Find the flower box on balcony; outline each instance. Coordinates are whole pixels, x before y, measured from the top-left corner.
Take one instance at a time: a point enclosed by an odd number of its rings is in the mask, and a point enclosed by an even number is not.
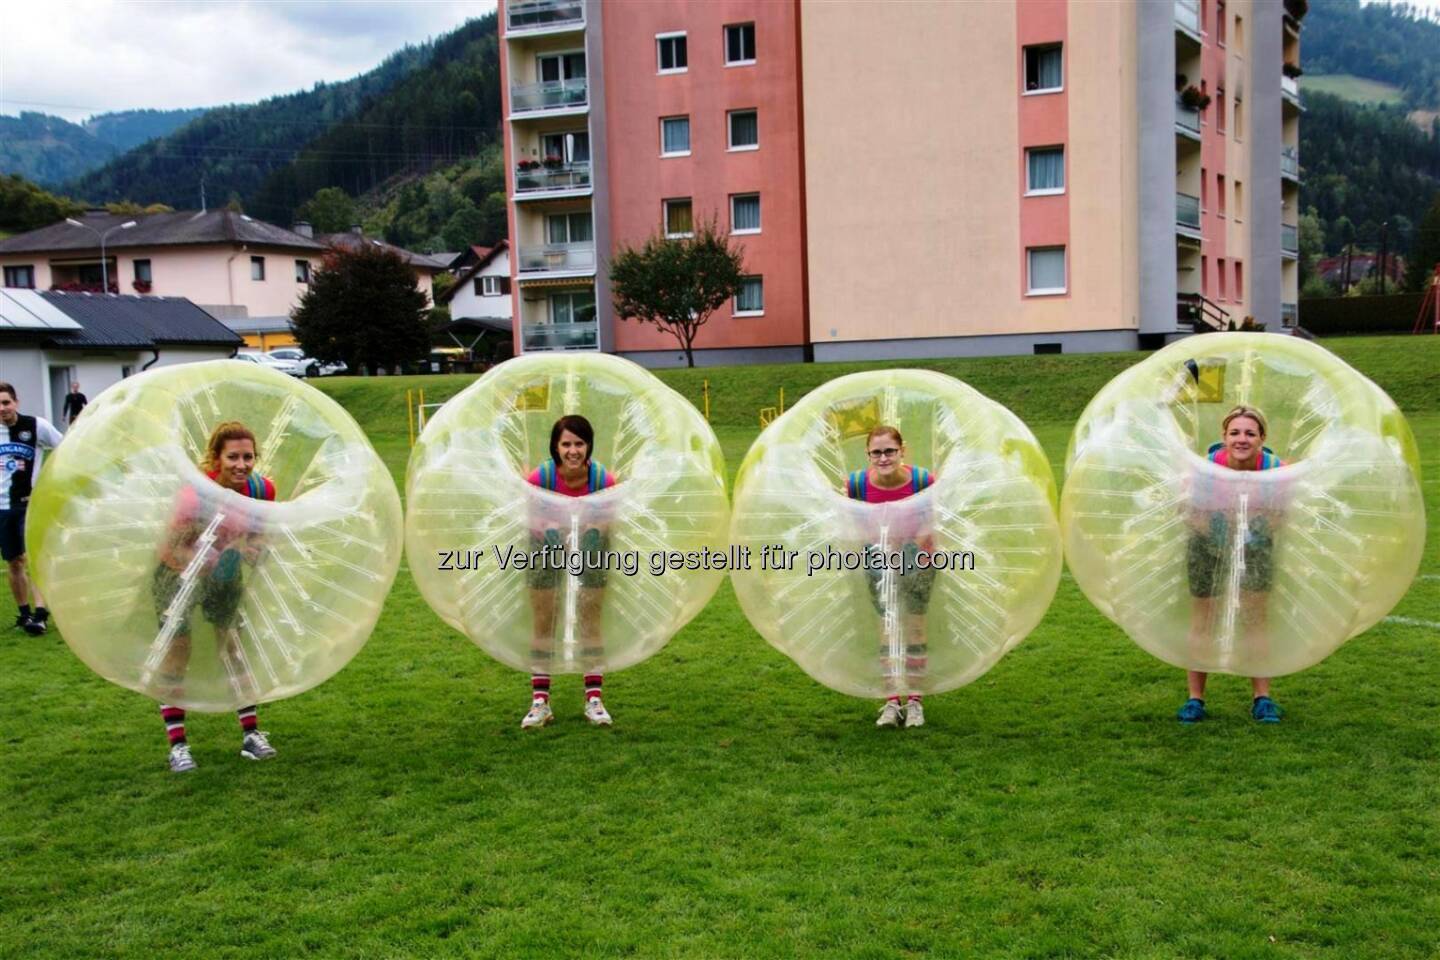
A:
[[[133,281],[132,285],[136,292],[142,294],[147,294],[151,292],[152,288],[152,282],[147,280],[138,280]]]
[[[1207,108],[1211,102],[1211,96],[1201,91],[1198,87],[1192,85],[1186,87],[1180,94],[1181,100],[1184,105],[1192,109],[1203,110]]]
[[[1284,76],[1292,79],[1296,79],[1303,75],[1303,69],[1297,64],[1288,61],[1282,64],[1282,72]]]

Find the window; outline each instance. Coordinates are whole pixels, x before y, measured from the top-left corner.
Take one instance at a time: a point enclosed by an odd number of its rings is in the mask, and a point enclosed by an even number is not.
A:
[[[670,117],[661,119],[661,156],[690,156],[690,125],[688,117]]]
[[[1211,289],[1209,278],[1208,257],[1202,255],[1200,259],[1201,261],[1200,275],[1201,281],[1201,295],[1208,297]]]
[[[733,151],[758,149],[758,112],[753,109],[729,111],[728,116],[728,149]]]
[[[666,236],[671,238],[693,237],[692,202],[689,198],[667,200],[663,201],[665,230]]]
[[[1218,0],[1216,7],[1216,41],[1219,46],[1225,46],[1226,42],[1226,5],[1224,0]]]
[[[1064,154],[1063,147],[1046,147],[1027,149],[1027,176],[1026,191],[1027,195],[1046,195],[1063,193],[1065,185],[1064,172]]]
[[[1236,301],[1244,301],[1243,272],[1243,263],[1237,259],[1234,264],[1235,279],[1234,294]]]
[[[1223,135],[1226,128],[1226,101],[1224,88],[1217,88],[1215,99],[1216,115],[1216,128],[1219,133]]]
[[[1236,222],[1243,222],[1243,217],[1245,210],[1243,198],[1243,182],[1237,179],[1233,183],[1234,192],[1233,217]]]
[[[1233,41],[1238,50],[1243,53],[1244,47],[1244,29],[1243,16],[1237,14],[1234,19]]]
[[[541,55],[537,57],[537,75],[542,83],[555,83],[563,81],[583,80],[587,76],[585,52],[570,52],[566,53]]]
[[[294,264],[295,270],[295,279],[296,283],[309,284],[311,279],[310,264],[308,260],[297,259]]]
[[[150,259],[137,259],[133,261],[134,280],[138,283],[151,283],[153,278]]]
[[[1208,187],[1209,175],[1207,170],[1201,166],[1200,177],[1200,185],[1201,189],[1200,202],[1200,208],[1202,214],[1209,209],[1208,204],[1209,189]]]
[[[262,256],[253,256],[250,258],[251,266],[251,275],[252,281],[265,281],[265,258]]]
[[[1224,302],[1227,298],[1226,269],[1226,262],[1224,258],[1218,258],[1216,262],[1217,268],[1218,293],[1217,300]]]
[[[587,212],[575,212],[550,215],[546,216],[546,243],[551,245],[585,243],[593,242],[593,227],[591,214]]]
[[[761,232],[760,194],[747,194],[745,195],[732,195],[731,200],[731,234],[757,234]]]
[[[755,42],[755,25],[751,23],[735,25],[728,25],[724,28],[725,38],[725,61],[727,66],[752,64],[756,61]]]
[[[509,277],[501,276],[485,276],[474,278],[474,293],[478,296],[502,296],[510,293]]]
[[[1226,184],[1224,175],[1217,175],[1216,182],[1216,199],[1218,216],[1222,218],[1226,217]]]
[[[122,365],[121,372],[122,379],[128,378],[134,374],[134,369],[133,365]]]
[[[1243,114],[1243,103],[1238,97],[1234,103],[1233,132],[1233,137],[1235,141],[1239,142],[1243,140],[1244,123]]]
[[[593,291],[581,291],[576,293],[554,295],[550,298],[551,322],[557,324],[594,322],[596,310]]]
[[[583,131],[541,134],[541,154],[544,159],[558,158],[563,164],[586,163],[590,160],[588,132]]]
[[[1062,46],[1056,45],[1030,46],[1024,47],[1025,93],[1055,92],[1062,89]]]
[[[35,285],[34,269],[33,265],[24,265],[20,266],[5,266],[4,271],[4,286],[8,288],[18,288],[33,289]]]
[[[657,35],[657,45],[658,73],[674,73],[683,72],[688,68],[687,45],[686,33],[678,33]]]
[[[1028,274],[1027,295],[1061,294],[1066,292],[1065,247],[1058,247],[1027,248]]]
[[[742,278],[740,289],[734,299],[734,316],[753,316],[762,315],[764,311],[763,284],[763,278],[757,276]]]

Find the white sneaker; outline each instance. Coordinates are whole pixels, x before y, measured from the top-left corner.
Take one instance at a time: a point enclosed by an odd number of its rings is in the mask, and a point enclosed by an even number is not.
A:
[[[904,712],[900,704],[893,700],[887,700],[885,704],[881,709],[879,717],[876,722],[876,727],[893,728],[899,727],[904,716]]]
[[[187,743],[177,743],[170,748],[168,760],[170,770],[174,773],[192,772],[198,768],[192,757]]]
[[[267,734],[257,729],[246,734],[242,740],[242,748],[240,754],[244,759],[258,761],[274,758],[277,754],[275,748],[269,743]]]
[[[918,700],[910,700],[906,706],[904,712],[904,724],[905,728],[914,728],[923,726],[925,722],[924,713],[922,703]]]
[[[593,725],[612,725],[612,719],[599,696],[588,698],[585,706],[584,713],[585,718]]]
[[[538,698],[533,701],[529,710],[522,720],[522,729],[541,727],[547,725],[553,721],[553,713],[548,700]]]

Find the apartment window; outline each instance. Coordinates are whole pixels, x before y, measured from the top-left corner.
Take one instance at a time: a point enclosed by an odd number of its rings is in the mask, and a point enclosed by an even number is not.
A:
[[[1234,263],[1234,296],[1237,301],[1244,301],[1243,273],[1243,263],[1237,259]]]
[[[1218,132],[1223,135],[1226,128],[1226,101],[1224,88],[1217,88],[1215,99],[1216,115],[1216,127]]]
[[[1217,258],[1217,290],[1218,292],[1217,299],[1224,302],[1227,298],[1226,271],[1226,262],[1224,258]]]
[[[546,158],[559,158],[563,164],[585,163],[590,160],[588,132],[582,131],[541,134],[541,155]]]
[[[757,234],[761,232],[760,194],[746,194],[731,196],[731,234]]]
[[[727,66],[752,64],[756,61],[755,26],[752,22],[746,24],[728,25],[724,28],[725,38],[725,61]]]
[[[581,80],[587,76],[585,52],[581,51],[564,53],[541,55],[537,57],[537,75],[542,83]]]
[[[1243,222],[1243,218],[1245,210],[1243,198],[1243,182],[1237,179],[1233,181],[1234,197],[1234,203],[1232,208],[1235,222]]]
[[[1027,171],[1026,194],[1031,195],[1063,194],[1065,188],[1063,147],[1027,148]]]
[[[500,276],[485,276],[475,278],[474,285],[474,293],[478,296],[501,296],[510,293],[509,277]]]
[[[133,263],[134,281],[141,283],[152,283],[152,278],[151,259],[135,259]]]
[[[591,214],[587,212],[576,212],[550,215],[546,216],[546,244],[569,244],[593,242],[593,227]]]
[[[253,256],[250,258],[251,266],[251,275],[252,281],[265,281],[265,258],[262,256]]]
[[[1216,182],[1216,194],[1217,210],[1218,216],[1224,218],[1226,215],[1226,184],[1224,175],[1217,175]]]
[[[690,156],[690,124],[688,116],[661,118],[661,156]]]
[[[1066,280],[1065,247],[1040,247],[1027,249],[1027,295],[1062,294],[1066,292]]]
[[[685,32],[657,35],[658,73],[674,73],[683,72],[688,68],[687,39]]]
[[[1200,269],[1201,289],[1201,295],[1208,298],[1211,288],[1209,280],[1208,257],[1202,255],[1200,259],[1201,265]]]
[[[1223,47],[1226,43],[1226,5],[1224,0],[1218,0],[1216,8],[1216,41],[1218,45]]]
[[[34,265],[22,265],[18,266],[4,266],[4,286],[8,288],[16,288],[33,289],[35,285]]]
[[[308,260],[297,259],[294,263],[295,271],[295,282],[305,284],[310,283],[311,275],[310,264]]]
[[[1058,44],[1039,46],[1028,46],[1024,48],[1025,93],[1053,92],[1061,90],[1063,86],[1062,65],[1062,47]]]
[[[753,109],[731,111],[727,114],[728,122],[728,150],[758,150],[758,112]]]
[[[1243,140],[1244,123],[1243,116],[1243,102],[1237,97],[1234,103],[1233,132],[1233,138],[1238,142]]]
[[[688,198],[667,200],[663,201],[665,230],[666,236],[670,238],[680,238],[693,236],[692,201]]]
[[[560,294],[550,297],[551,322],[556,324],[585,323],[594,322],[596,313],[595,300],[593,291],[583,291],[570,294]]]
[[[762,315],[764,311],[763,284],[762,277],[755,276],[742,278],[740,289],[734,299],[734,316],[755,316]]]
[[[1209,175],[1206,169],[1202,166],[1200,174],[1200,186],[1201,190],[1200,201],[1200,206],[1202,214],[1208,210],[1208,200],[1209,190],[1208,185]]]
[[[1234,19],[1233,41],[1238,50],[1243,52],[1244,48],[1244,31],[1243,16],[1237,14]]]

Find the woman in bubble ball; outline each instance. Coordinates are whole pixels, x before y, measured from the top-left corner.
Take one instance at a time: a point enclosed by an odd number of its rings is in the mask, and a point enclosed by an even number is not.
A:
[[[620,479],[590,457],[594,447],[594,428],[584,416],[566,415],[553,424],[549,446],[551,457],[526,478],[531,485],[570,497],[580,498],[613,487]],[[532,566],[527,575],[534,627],[531,656],[533,662],[531,706],[522,720],[522,729],[540,728],[553,721],[548,670],[554,639],[557,590],[568,573],[554,564]],[[578,612],[585,695],[584,717],[593,725],[608,726],[613,722],[603,703],[600,663],[604,653],[600,625],[606,579],[604,561],[597,566],[581,565]],[[576,547],[582,558],[599,556],[607,549],[606,531],[593,527],[583,531]],[[565,539],[561,531],[554,528],[531,532],[532,551],[543,547],[557,554]]]
[[[166,612],[184,584],[183,575],[196,556],[197,548],[206,550],[193,596],[220,640],[219,656],[238,693],[253,693],[253,681],[244,665],[236,624],[243,590],[242,563],[256,564],[263,548],[242,517],[222,522],[213,533],[215,539],[207,548],[198,543],[210,520],[195,489],[187,486],[180,494],[176,512],[161,548],[151,587],[157,615],[164,624]],[[274,501],[275,485],[268,477],[253,473],[258,452],[254,434],[241,421],[227,421],[216,426],[208,439],[202,468],[212,482],[248,498]],[[159,669],[159,682],[175,690],[182,689],[191,651],[190,618],[194,610],[194,600],[188,610],[179,613],[180,619]],[[177,774],[197,769],[186,740],[184,709],[164,703],[160,708],[170,745],[169,768]],[[267,760],[277,755],[264,732],[259,730],[255,705],[237,710],[242,730],[241,756],[249,760]]]
[[[927,656],[925,617],[935,570],[916,566],[916,557],[934,549],[929,536],[914,530],[916,535],[905,539],[900,551],[904,562],[904,571],[890,571],[897,581],[897,597],[902,609],[901,624],[905,641],[903,672],[882,637],[880,652],[881,668],[887,682],[887,699],[875,724],[880,727],[920,727],[925,723],[920,687],[925,675]],[[894,426],[880,424],[871,430],[865,444],[870,467],[849,473],[846,491],[849,498],[872,504],[885,504],[907,499],[933,484],[935,478],[926,468],[905,465],[906,448],[900,431]],[[872,603],[877,613],[883,614],[882,593],[885,570],[866,570]],[[908,682],[908,698],[902,706],[902,679]]]
[[[1192,648],[1203,646],[1214,619],[1222,569],[1221,559],[1229,544],[1228,524],[1233,520],[1228,510],[1205,510],[1199,505],[1190,506],[1189,521],[1192,530],[1187,549],[1187,570],[1190,592],[1193,597],[1190,642]],[[1266,596],[1273,582],[1273,527],[1279,512],[1262,507],[1250,513],[1244,540],[1244,572],[1240,581],[1240,610],[1247,637],[1258,637],[1264,630]],[[1264,446],[1267,430],[1265,416],[1256,408],[1240,405],[1230,410],[1222,421],[1221,441],[1210,446],[1207,459],[1220,466],[1239,471],[1275,469],[1285,464]],[[1182,724],[1202,722],[1206,716],[1204,701],[1207,673],[1199,671],[1188,671],[1188,698],[1176,715]],[[1281,720],[1282,710],[1270,697],[1270,679],[1257,677],[1251,679],[1253,698],[1251,715],[1258,722],[1275,723]]]

